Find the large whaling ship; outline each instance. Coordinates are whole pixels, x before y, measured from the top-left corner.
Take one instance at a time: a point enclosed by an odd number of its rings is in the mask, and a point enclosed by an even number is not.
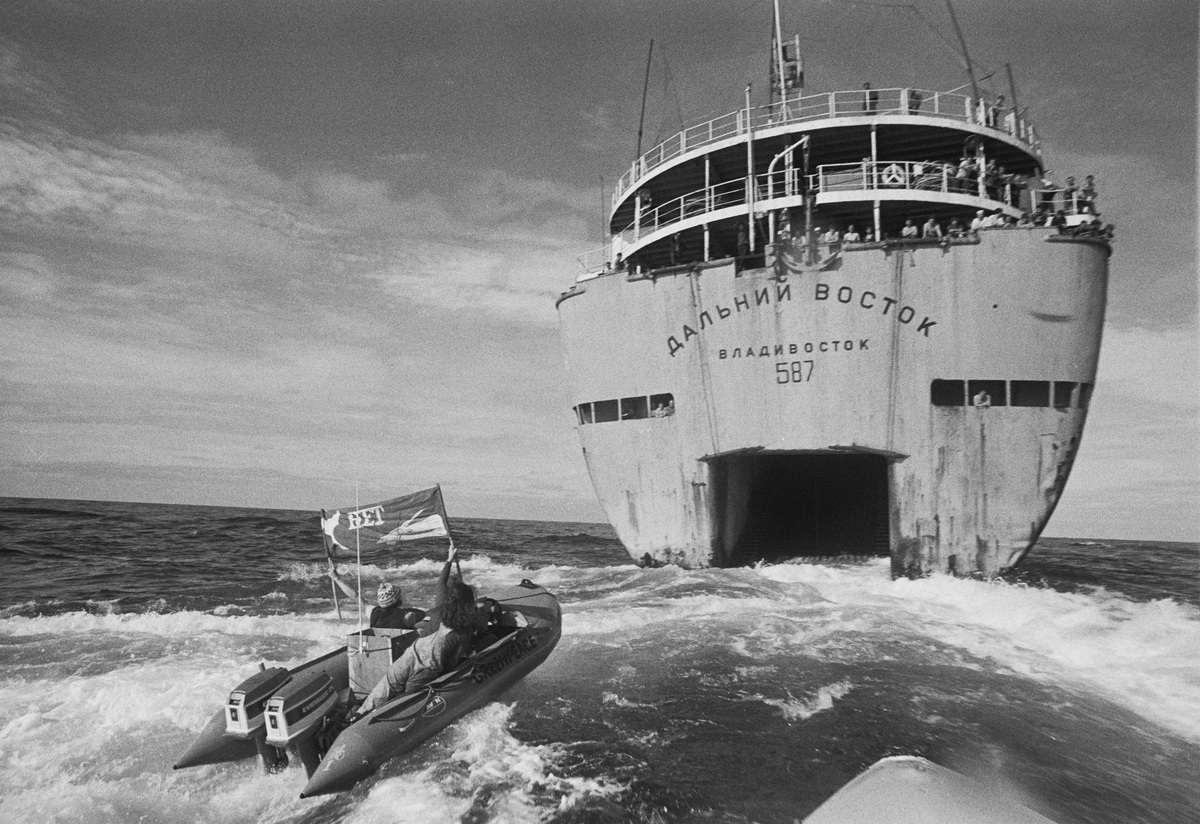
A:
[[[870,88],[805,94],[796,40],[785,42],[775,26],[770,104],[745,107],[686,129],[637,157],[615,186],[605,248],[580,258],[584,271],[557,302],[570,396],[587,467],[605,512],[631,556],[644,563],[729,566],[790,557],[890,554],[894,574],[993,575],[1018,563],[1038,539],[1064,488],[1082,433],[1095,376],[1105,308],[1111,226],[1100,227],[1092,187],[1047,185],[1040,143],[1027,113],[971,84],[961,90]]]

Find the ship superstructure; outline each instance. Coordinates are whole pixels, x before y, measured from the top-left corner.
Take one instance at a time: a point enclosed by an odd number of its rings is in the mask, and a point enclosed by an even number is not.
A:
[[[1060,497],[1080,441],[1095,375],[1104,314],[1111,231],[1101,229],[1088,191],[1046,189],[1038,135],[1025,113],[976,91],[868,87],[810,95],[790,88],[795,54],[777,44],[776,101],[730,113],[684,130],[637,158],[615,186],[606,247],[581,259],[584,271],[557,302],[573,413],[588,469],[606,515],[633,558],[648,563],[726,566],[787,557],[891,554],[894,574],[993,574],[1015,565],[1035,543]]]

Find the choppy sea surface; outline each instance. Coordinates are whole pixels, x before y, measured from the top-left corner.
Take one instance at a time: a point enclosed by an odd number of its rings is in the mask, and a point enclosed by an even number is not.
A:
[[[563,637],[549,660],[500,701],[475,712],[346,794],[301,801],[302,768],[265,775],[254,761],[174,771],[170,767],[230,691],[262,662],[291,666],[342,644],[357,609],[344,601],[341,621],[334,611],[316,513],[99,502],[0,499],[0,821],[8,822],[784,822],[802,818],[866,766],[889,754],[921,755],[995,787],[1060,824],[1200,821],[1200,546],[1134,541],[1043,540],[1012,579],[994,583],[946,578],[892,581],[885,560],[840,564],[791,563],[734,570],[641,569],[633,565],[605,525],[465,519],[453,523],[467,580],[481,590],[529,578],[557,593],[564,607]],[[413,604],[429,602],[444,548],[412,543],[393,559],[361,569],[370,590],[383,578],[398,583]]]

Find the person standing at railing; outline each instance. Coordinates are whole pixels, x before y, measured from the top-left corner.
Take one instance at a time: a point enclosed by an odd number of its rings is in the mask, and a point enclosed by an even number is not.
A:
[[[1040,185],[1039,198],[1037,206],[1040,209],[1052,210],[1055,193],[1055,184],[1048,170],[1044,170],[1039,181]]]
[[[831,255],[840,249],[841,236],[835,228],[831,227],[825,235],[823,239],[827,249],[827,253]]]
[[[988,127],[997,128],[1005,106],[1005,95],[999,94],[994,102],[988,109]]]
[[[1028,178],[1017,174],[1004,174],[1003,179],[1008,191],[1008,204],[1016,208],[1027,210],[1031,207],[1025,195],[1028,185]],[[1001,170],[1003,174],[1003,166]]]
[[[907,219],[901,233],[901,238],[906,239],[917,239],[919,230],[911,219]]]
[[[843,241],[846,243],[857,243],[862,242],[862,237],[854,225],[850,225],[847,231],[843,237]]]
[[[909,188],[917,188],[920,180],[925,175],[925,164],[920,161],[910,164],[909,184]]]
[[[1063,209],[1069,214],[1075,214],[1077,187],[1073,176],[1066,177],[1066,183],[1062,191],[1063,197]]]
[[[870,82],[864,82],[863,86],[864,94],[863,111],[874,112],[878,109],[878,92],[872,88]]]
[[[1093,175],[1087,175],[1084,184],[1079,191],[1079,201],[1081,209],[1085,209],[1092,214],[1096,214],[1095,202],[1098,195],[1097,189]]]
[[[970,179],[973,175],[974,167],[974,159],[968,156],[964,156],[960,161],[955,174],[956,188],[957,191],[970,191]]]
[[[907,96],[907,106],[909,114],[917,114],[920,108],[923,100],[922,92],[916,89],[909,89]]]
[[[990,199],[995,200],[999,199],[996,190],[998,186],[998,167],[994,158],[987,160],[983,171],[984,191]]]
[[[930,216],[922,227],[922,237],[925,239],[943,239],[943,231],[933,215]]]

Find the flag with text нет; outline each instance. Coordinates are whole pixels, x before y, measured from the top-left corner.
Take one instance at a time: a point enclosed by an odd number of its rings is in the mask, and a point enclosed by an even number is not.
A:
[[[344,557],[360,549],[364,554],[395,546],[402,542],[439,537],[449,537],[448,522],[439,486],[408,495],[372,504],[335,509],[323,517],[322,528],[328,539],[334,557]]]

